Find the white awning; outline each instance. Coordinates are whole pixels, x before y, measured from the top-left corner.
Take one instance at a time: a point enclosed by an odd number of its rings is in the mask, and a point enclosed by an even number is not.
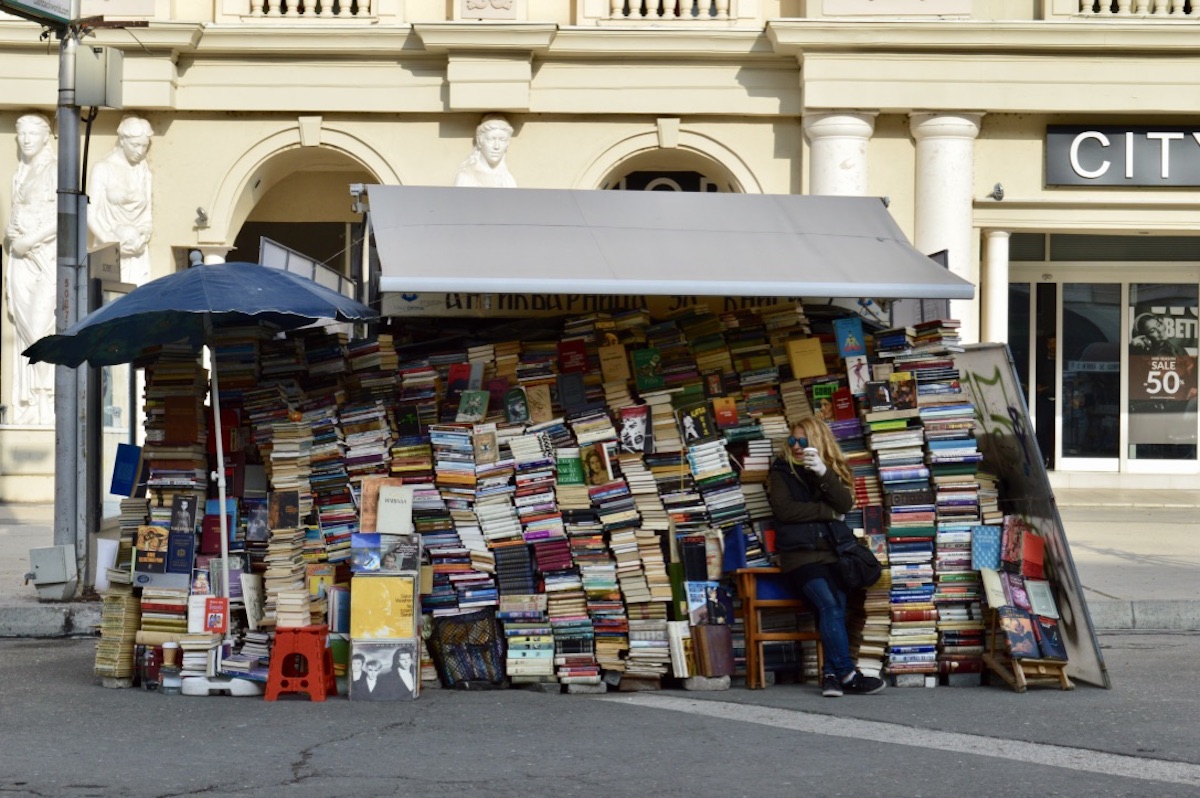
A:
[[[741,194],[401,186],[367,186],[371,226],[381,265],[381,292],[443,292],[879,298],[972,299],[975,287],[913,248],[879,198]]]

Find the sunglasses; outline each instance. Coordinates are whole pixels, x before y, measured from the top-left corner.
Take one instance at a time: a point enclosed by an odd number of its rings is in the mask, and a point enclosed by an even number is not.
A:
[[[802,448],[808,447],[809,443],[806,436],[802,436],[798,437],[794,436],[789,436],[787,439],[787,443],[790,448],[798,445]]]

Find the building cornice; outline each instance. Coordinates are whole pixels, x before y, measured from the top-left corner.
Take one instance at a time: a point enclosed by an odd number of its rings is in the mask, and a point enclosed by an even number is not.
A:
[[[877,20],[865,21],[795,20],[773,20],[766,25],[766,35],[776,53],[800,56],[809,53],[898,53],[918,51],[932,53],[1078,53],[1095,51],[1110,54],[1196,52],[1195,22],[1164,22],[1145,20],[1134,22],[1113,22],[1096,20],[991,22],[946,20],[934,21]]]

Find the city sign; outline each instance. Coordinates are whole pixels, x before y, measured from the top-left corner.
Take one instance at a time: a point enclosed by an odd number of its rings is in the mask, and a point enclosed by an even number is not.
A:
[[[1047,186],[1126,186],[1193,187],[1200,185],[1200,129],[1188,127],[1108,126],[1047,126],[1045,153],[1045,180]]]

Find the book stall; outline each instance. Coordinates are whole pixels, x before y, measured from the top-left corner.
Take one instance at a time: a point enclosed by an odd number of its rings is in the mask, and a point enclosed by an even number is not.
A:
[[[346,696],[367,701],[415,700],[423,688],[536,685],[573,692],[727,686],[747,671],[746,620],[735,574],[772,566],[773,529],[766,488],[768,470],[797,419],[816,414],[827,422],[853,466],[856,507],[846,518],[884,565],[883,578],[860,597],[848,626],[860,668],[897,686],[980,685],[1051,672],[1068,687],[1053,550],[1026,517],[1001,511],[1003,480],[984,454],[976,399],[955,361],[964,355],[953,319],[871,331],[850,312],[816,332],[803,306],[795,302],[718,314],[700,304],[660,319],[641,309],[568,316],[519,341],[478,326],[470,338],[424,343],[404,321],[362,340],[320,327],[275,334],[267,325],[219,330],[210,350],[220,377],[225,507],[208,484],[218,465],[205,370],[191,348],[164,346],[134,364],[145,370],[145,445],[121,447],[111,489],[121,496],[118,560],[109,571],[94,671],[107,684],[191,694]],[[819,681],[814,620],[803,608],[779,602],[753,618],[755,666],[784,679]]]

